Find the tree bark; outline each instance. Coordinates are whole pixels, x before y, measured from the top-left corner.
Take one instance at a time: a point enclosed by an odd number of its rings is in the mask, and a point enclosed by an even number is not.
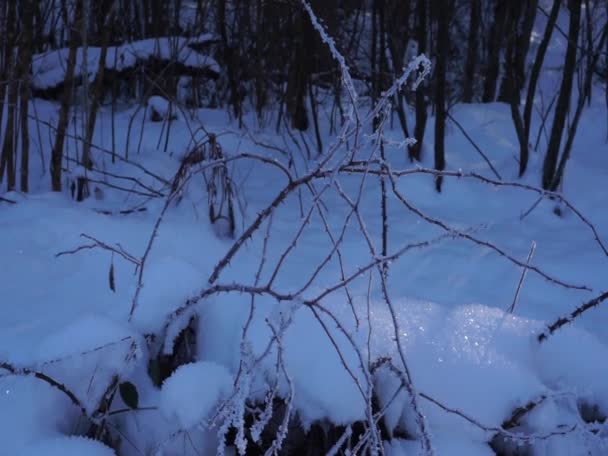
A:
[[[90,152],[96,123],[96,119],[103,94],[104,77],[107,52],[111,29],[110,25],[115,9],[115,0],[109,7],[110,9],[104,14],[105,18],[101,45],[100,56],[92,89],[89,96],[91,102],[87,118],[86,129],[86,136],[83,144],[82,161],[82,165],[88,169],[92,169],[93,163]],[[78,185],[78,201],[81,201],[88,196],[88,184],[85,177],[80,177]]]
[[[13,191],[16,187],[15,162],[15,141],[17,133],[17,107],[19,90],[16,69],[14,69],[8,84],[8,100],[7,117],[2,152],[0,158],[0,182],[2,182],[5,172],[7,177],[7,191]]]
[[[513,122],[520,147],[519,162],[519,177],[523,176],[527,168],[529,157],[529,150],[528,139],[525,132],[523,120],[520,111],[520,97],[525,78],[525,64],[532,28],[536,14],[537,0],[517,0],[509,4],[510,25],[507,51],[504,65],[505,69],[498,100],[509,104]]]
[[[496,95],[496,88],[500,64],[500,55],[502,47],[504,28],[509,1],[501,0],[497,0],[495,10],[493,23],[491,28],[488,48],[487,63],[485,72],[484,89],[482,100],[485,103],[494,102]]]
[[[515,97],[519,105],[521,90],[525,81],[525,66],[532,30],[536,16],[538,0],[513,0],[509,5],[509,26],[507,30],[509,35],[506,56],[504,65],[505,67],[504,76],[502,80],[498,100],[504,102],[511,103]]]
[[[435,111],[436,115],[435,128],[434,161],[435,169],[442,171],[445,167],[445,134],[446,112],[446,85],[447,61],[449,49],[449,7],[448,0],[434,0],[435,8],[435,17],[437,24],[437,40],[436,63],[435,86]],[[436,176],[435,181],[435,185],[437,192],[441,192],[442,188],[442,176]]]
[[[21,152],[20,185],[21,191],[25,193],[29,192],[29,130],[28,125],[29,119],[30,81],[30,68],[32,61],[33,20],[34,10],[33,0],[22,0],[20,4],[21,10],[21,19],[23,24],[22,41],[20,46],[18,59],[19,63],[20,87],[20,112],[21,134]]]
[[[581,0],[569,0],[570,18],[569,22],[568,41],[564,65],[563,76],[554,116],[547,150],[543,165],[542,185],[544,189],[552,189],[556,175],[556,169],[566,117],[569,109],[574,74],[575,70],[577,49],[579,32],[580,28],[581,4]]]
[[[529,140],[530,129],[531,123],[531,115],[534,102],[535,93],[537,84],[551,36],[557,19],[560,8],[560,1],[555,1],[549,16],[542,40],[539,46],[530,75],[523,116],[524,130],[525,137],[527,143]]]
[[[51,159],[51,178],[53,191],[61,191],[61,167],[63,155],[63,149],[69,118],[69,112],[72,99],[72,94],[74,74],[78,44],[79,33],[77,32],[80,28],[82,5],[82,1],[77,1],[74,18],[70,33],[70,42],[68,58],[59,114],[59,118],[56,131],[55,142],[52,150]]]
[[[398,79],[404,63],[403,58],[409,36],[409,27],[410,7],[409,0],[396,0],[388,4],[388,16],[387,27],[388,49],[390,53],[393,66],[393,76]],[[405,137],[410,137],[404,106],[404,98],[402,92],[398,91],[395,97],[394,107],[397,113],[402,131]]]
[[[12,40],[14,19],[10,18],[11,10],[9,7],[9,2],[3,2],[0,5],[1,10],[2,28],[4,35],[4,45],[1,50],[0,59],[0,127],[2,124],[4,109],[4,103],[8,85],[7,81],[9,77],[9,70],[11,67],[11,50],[13,45]],[[14,8],[14,6],[11,2],[10,8]]]
[[[7,176],[7,191],[15,190],[14,146],[16,131],[16,106],[18,99],[18,76],[16,72],[16,64],[12,51],[15,45],[15,33],[16,13],[15,2],[8,2],[5,11],[5,28],[6,32],[3,53],[3,81],[0,81],[5,88],[0,94],[2,97],[2,103],[0,106],[0,112],[4,109],[5,90],[7,93],[7,116],[1,153],[0,154],[0,184],[3,180],[5,172]]]
[[[408,148],[410,160],[417,161],[421,160],[422,149],[427,119],[426,85],[423,81],[417,88],[415,101],[416,121],[414,129],[414,137],[417,142]],[[417,22],[416,33],[416,38],[418,42],[418,54],[426,53],[427,38],[427,19],[428,9],[426,0],[417,0],[416,11],[416,18]]]
[[[477,65],[477,61],[478,49],[477,45],[479,38],[479,31],[481,15],[481,5],[480,0],[470,0],[470,13],[469,30],[467,48],[467,54],[465,66],[463,88],[463,103],[470,103],[473,101],[475,72]]]
[[[569,160],[574,139],[580,118],[585,104],[585,100],[589,98],[591,91],[594,70],[605,42],[608,42],[608,29],[605,27],[596,50],[590,49],[590,53],[585,71],[585,78],[578,99],[576,110],[569,127],[565,146],[560,159],[559,164],[551,185],[550,190],[556,191],[561,184],[568,159]],[[591,25],[589,20],[589,26]]]

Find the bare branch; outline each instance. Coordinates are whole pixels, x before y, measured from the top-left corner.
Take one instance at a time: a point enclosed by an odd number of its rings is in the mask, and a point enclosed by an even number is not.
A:
[[[27,368],[18,368],[9,363],[0,361],[0,368],[6,370],[13,375],[27,376],[31,375],[63,393],[64,395],[68,397],[73,404],[80,409],[83,415],[88,416],[88,414],[85,408],[77,397],[66,386],[47,375],[41,372],[32,370]]]
[[[18,203],[14,200],[4,197],[0,196],[0,202],[3,202],[11,204],[16,204]]]
[[[93,241],[93,243],[80,246],[72,250],[59,252],[54,256],[57,258],[61,256],[74,254],[84,250],[99,248],[109,251],[118,255],[127,261],[133,264],[137,267],[141,267],[141,262],[139,259],[125,251],[123,247],[118,243],[112,246],[89,235],[82,233],[80,236],[88,240]]]
[[[597,306],[607,299],[608,299],[608,291],[607,291],[590,300],[578,307],[566,316],[561,317],[548,326],[546,330],[539,334],[537,338],[538,342],[542,342],[546,340],[559,329],[572,321],[587,311]]]
[[[511,305],[508,310],[508,313],[513,313],[517,304],[522,285],[528,270],[528,266],[534,254],[536,247],[536,242],[533,241],[526,261],[526,268],[522,269],[522,273],[519,280],[514,298]]]

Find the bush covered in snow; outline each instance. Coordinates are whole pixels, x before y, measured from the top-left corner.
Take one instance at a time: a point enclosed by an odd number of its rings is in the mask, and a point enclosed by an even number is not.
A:
[[[14,455],[314,455],[608,455],[608,347],[604,333],[608,292],[599,292],[606,282],[606,190],[596,189],[589,199],[568,200],[563,194],[505,178],[513,149],[504,125],[517,106],[456,107],[452,114],[477,132],[493,150],[476,162],[469,155],[480,148],[467,135],[450,135],[452,170],[409,163],[406,151],[416,140],[399,138],[391,126],[391,106],[406,88],[416,89],[431,73],[431,62],[424,54],[414,58],[379,96],[366,97],[340,49],[308,2],[301,0],[303,16],[328,49],[340,72],[342,125],[317,127],[329,142],[312,161],[307,138],[227,127],[244,119],[201,109],[182,117],[170,97],[148,96],[149,115],[138,107],[112,116],[111,151],[100,137],[88,150],[98,167],[69,163],[72,177],[107,185],[106,198],[76,205],[60,194],[8,194],[0,207],[0,252],[11,260],[1,271],[0,336],[0,453]],[[100,47],[89,47],[90,66],[108,70],[129,69],[139,61],[169,58],[169,38],[123,45],[108,47],[104,64]],[[51,85],[69,77],[60,62],[70,50],[40,54],[34,82]],[[183,38],[177,61],[188,68],[218,67],[194,49],[199,42]],[[586,186],[597,159],[588,156],[571,171],[576,185]],[[131,129],[138,128],[137,154],[129,155]],[[79,69],[74,76],[94,85],[97,79]],[[557,225],[552,210],[557,203],[563,213]],[[48,103],[44,115],[53,120],[55,105]],[[532,156],[530,165],[540,171],[540,162]],[[85,154],[84,140],[75,153]]]

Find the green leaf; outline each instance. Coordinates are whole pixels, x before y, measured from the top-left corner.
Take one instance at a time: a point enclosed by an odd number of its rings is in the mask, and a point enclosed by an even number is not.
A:
[[[115,282],[114,267],[113,262],[112,260],[109,271],[109,285],[110,289],[114,292],[116,292]]]
[[[119,386],[119,392],[121,397],[123,401],[129,408],[134,409],[138,408],[139,397],[137,389],[133,383],[129,382],[122,382]]]

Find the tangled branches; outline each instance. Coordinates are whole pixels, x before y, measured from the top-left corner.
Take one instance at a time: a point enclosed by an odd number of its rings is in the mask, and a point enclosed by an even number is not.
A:
[[[508,425],[487,425],[419,390],[407,351],[403,345],[401,323],[389,281],[391,266],[412,252],[457,239],[491,252],[501,259],[564,289],[590,291],[585,284],[572,283],[547,272],[541,267],[480,236],[475,227],[459,227],[425,211],[409,197],[401,182],[411,176],[424,174],[456,179],[472,179],[489,186],[517,189],[561,200],[590,231],[597,245],[608,256],[608,251],[593,224],[561,195],[517,182],[498,180],[473,172],[420,168],[395,169],[381,151],[390,144],[384,136],[384,124],[390,113],[390,100],[409,83],[415,88],[430,70],[430,61],[423,56],[416,57],[365,116],[346,62],[306,1],[302,0],[302,6],[338,64],[349,101],[349,114],[332,144],[305,173],[299,174],[293,165],[260,153],[228,151],[221,147],[219,137],[211,133],[186,156],[172,180],[166,182],[166,195],[141,256],[130,254],[118,244],[112,244],[84,235],[90,243],[57,255],[74,254],[85,249],[102,248],[136,265],[136,283],[129,311],[129,321],[144,304],[140,302],[147,262],[167,212],[177,203],[195,176],[206,177],[211,223],[227,216],[231,234],[236,235],[232,197],[235,189],[227,171],[227,165],[251,161],[278,175],[282,186],[247,224],[213,266],[200,289],[174,308],[165,321],[161,334],[148,334],[149,340],[165,340],[168,333],[175,334],[186,327],[202,306],[213,298],[228,294],[244,295],[246,320],[238,335],[239,359],[232,394],[221,403],[204,425],[218,429],[220,454],[230,438],[241,455],[246,453],[248,444],[262,441],[265,430],[272,429],[273,435],[264,448],[265,455],[278,454],[290,438],[289,430],[298,413],[294,398],[299,395],[297,385],[286,361],[286,334],[297,316],[304,313],[313,319],[326,343],[355,387],[363,408],[361,422],[348,424],[327,453],[334,454],[348,450],[352,454],[384,454],[382,421],[388,407],[378,408],[375,375],[380,365],[387,366],[399,380],[399,391],[405,391],[416,428],[415,435],[425,455],[436,454],[424,407],[431,404],[446,413],[457,415],[474,426],[490,434],[526,442],[571,432],[571,428],[544,435],[521,435],[512,431]],[[385,184],[383,197],[401,208],[422,226],[438,230],[439,234],[413,240],[401,241],[385,238],[380,250],[373,227],[379,220],[365,211],[364,197],[378,177]],[[378,294],[381,307],[389,314],[391,344],[397,361],[372,362],[370,304],[372,292]],[[327,248],[310,269],[297,269],[297,281],[287,281],[281,278],[311,229],[316,229],[324,238]],[[301,217],[289,227],[287,243],[275,241],[274,221],[281,208],[297,200],[301,208]],[[259,248],[254,275],[229,280],[226,273],[249,244]],[[543,341],[565,324],[606,299],[605,293],[550,326],[537,340]],[[262,347],[252,348],[252,329],[256,320],[264,322],[267,336]],[[368,298],[365,313],[355,303],[356,287],[368,283]],[[355,263],[349,260],[347,242],[354,235],[363,251]],[[254,379],[267,387],[262,404],[252,402]],[[356,338],[355,332],[367,324],[369,329],[366,345]],[[275,311],[264,314],[260,301],[273,301]],[[383,236],[391,229],[387,213],[383,210]],[[346,303],[348,312],[336,310],[335,301]],[[339,206],[342,211],[330,211],[326,208]]]

